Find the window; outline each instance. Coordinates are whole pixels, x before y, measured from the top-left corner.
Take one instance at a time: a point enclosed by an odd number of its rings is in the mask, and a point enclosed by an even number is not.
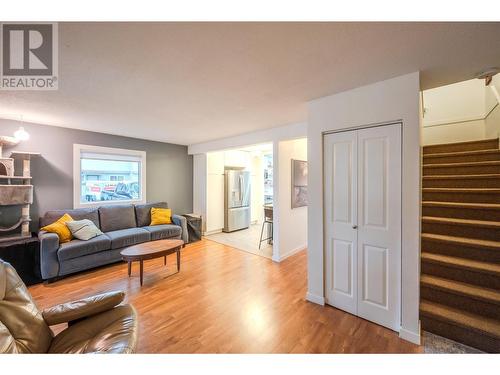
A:
[[[146,199],[146,152],[75,144],[74,149],[74,208],[84,207],[106,203],[144,203]]]

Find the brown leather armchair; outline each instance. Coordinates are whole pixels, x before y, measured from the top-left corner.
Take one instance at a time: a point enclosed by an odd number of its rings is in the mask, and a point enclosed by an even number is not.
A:
[[[134,353],[137,341],[137,324],[136,313],[132,305],[120,305],[125,296],[123,292],[112,292],[98,295],[77,301],[58,305],[41,311],[37,307],[26,287],[13,267],[9,264],[0,260],[0,353]],[[55,336],[49,326],[67,322],[69,327]]]

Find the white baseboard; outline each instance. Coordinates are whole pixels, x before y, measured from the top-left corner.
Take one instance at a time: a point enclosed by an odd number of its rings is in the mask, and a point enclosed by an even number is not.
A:
[[[221,228],[222,229],[218,229],[204,232],[203,235],[206,236],[207,236],[218,233],[222,233],[223,229]]]
[[[324,306],[325,304],[325,298],[322,296],[320,296],[307,292],[306,296],[306,300],[310,302]]]
[[[301,251],[306,249],[308,247],[305,245],[303,245],[293,249],[285,254],[278,257],[275,257],[273,253],[273,255],[272,260],[276,262],[280,262],[293,255]]]
[[[405,340],[415,344],[420,345],[421,343],[421,338],[420,321],[419,323],[419,328],[418,332],[414,332],[409,330],[407,330],[401,327],[400,331],[399,332],[399,337]]]
[[[307,245],[302,245],[292,250],[280,257],[280,260],[283,260],[301,251],[306,249],[307,247]]]

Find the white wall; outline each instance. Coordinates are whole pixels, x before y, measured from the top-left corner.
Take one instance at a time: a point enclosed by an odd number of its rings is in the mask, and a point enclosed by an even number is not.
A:
[[[497,118],[498,114],[496,106],[497,100],[490,87],[485,86],[484,80],[473,79],[470,80],[423,91],[422,94],[425,111],[422,122],[423,126],[422,135],[423,145],[479,140],[495,136],[500,129],[500,124]],[[490,85],[500,89],[500,76],[496,75]]]
[[[323,132],[334,130],[354,128],[364,125],[397,121],[402,121],[403,130],[402,219],[402,325],[399,336],[414,342],[420,341],[419,317],[420,235],[420,174],[419,73],[417,72],[315,100],[309,103],[308,142],[309,180],[308,185],[309,198],[308,217],[308,288],[307,299],[316,303],[324,303],[324,271],[323,214]]]
[[[490,87],[488,87],[487,101],[492,104],[497,103],[496,107],[489,114],[485,121],[485,138],[496,138],[500,136],[500,103],[498,103],[499,98],[497,98]],[[500,74],[493,77],[492,83],[489,85],[491,86],[492,84],[500,95]]]
[[[205,232],[206,230],[206,223],[207,201],[207,154],[198,154],[193,156],[193,213],[197,214],[202,216],[202,231]]]
[[[423,105],[425,109],[424,117],[422,122],[424,127],[438,124],[469,121],[473,120],[484,119],[488,111],[486,107],[486,88],[483,80],[475,79],[465,81],[435,88],[423,91]],[[492,103],[488,102],[489,106]]]
[[[224,167],[230,167],[243,168],[248,171],[252,170],[251,169],[251,163],[250,154],[248,151],[236,150],[228,150],[223,152],[224,158],[223,162]]]
[[[500,101],[500,96],[499,98],[500,92],[500,74],[498,74],[493,77],[492,81],[488,87],[485,87],[486,93],[485,103],[486,109],[486,114],[492,110]],[[493,86],[495,88],[496,92],[498,95],[495,94],[494,90],[492,90]]]
[[[232,149],[265,143],[271,143],[276,141],[294,139],[305,137],[307,134],[307,123],[296,123],[272,128],[245,134],[192,145],[188,145],[188,154],[197,154],[216,151]]]
[[[224,152],[213,152],[207,154],[207,188],[206,192],[207,196],[206,219],[206,223],[205,232],[208,233],[220,232],[224,225],[224,171],[225,157]]]
[[[307,207],[291,208],[291,198],[292,194],[291,181],[291,171],[292,159],[307,161],[307,137],[300,139],[284,141],[279,142],[279,165],[280,165],[278,181],[280,193],[278,197],[280,210],[279,211],[279,221],[282,235],[279,242],[279,253],[275,255],[275,260],[282,260],[296,252],[307,247]]]
[[[485,135],[485,120],[479,120],[435,126],[422,127],[422,144],[425,145],[449,143],[479,140],[484,139]]]
[[[485,138],[496,138],[500,137],[500,105],[498,105],[490,114],[486,120],[485,121]]]

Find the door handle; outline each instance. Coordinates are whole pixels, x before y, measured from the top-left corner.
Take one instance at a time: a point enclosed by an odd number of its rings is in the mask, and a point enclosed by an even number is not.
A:
[[[359,227],[357,225],[353,225],[352,227],[353,229],[357,229]]]
[[[239,175],[239,192],[240,196],[239,199],[240,197],[239,201],[240,199],[240,204],[243,204],[242,200],[243,198],[243,193],[242,189],[243,189],[242,177],[243,176]]]

